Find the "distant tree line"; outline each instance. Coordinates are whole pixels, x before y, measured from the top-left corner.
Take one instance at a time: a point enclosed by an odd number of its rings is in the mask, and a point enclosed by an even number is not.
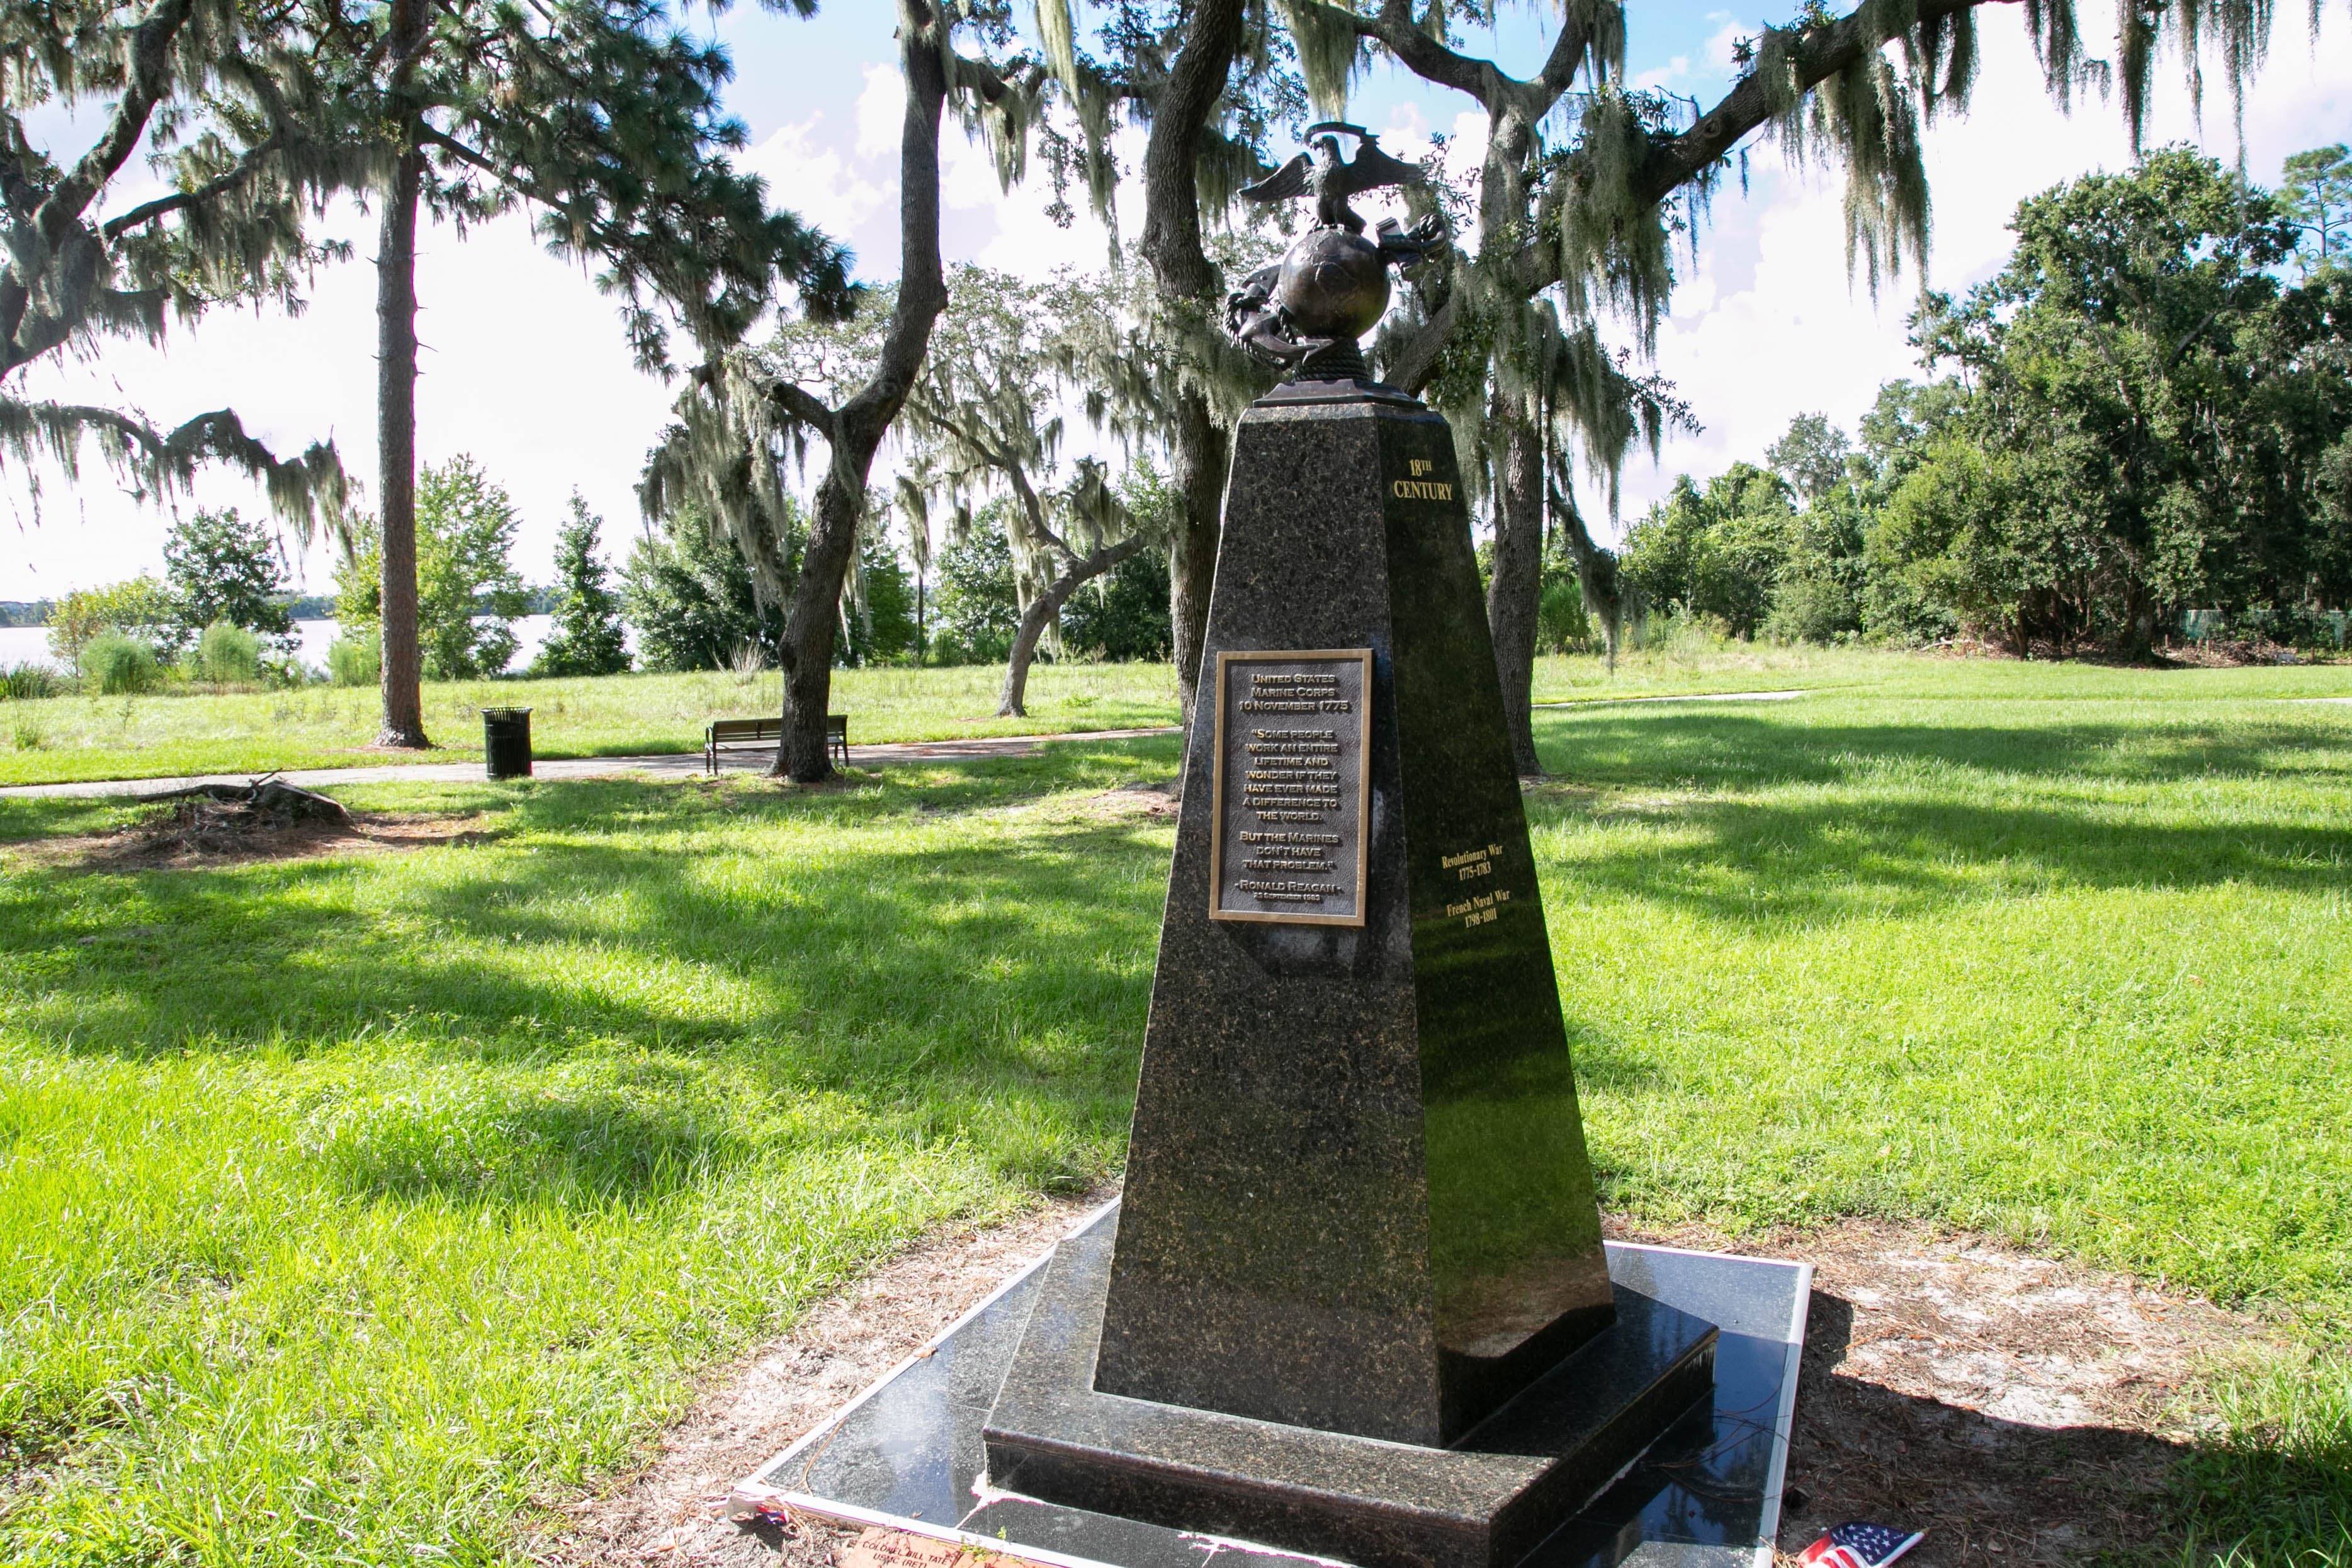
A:
[[[1738,637],[1920,643],[1970,637],[2016,652],[2144,653],[2195,618],[2201,634],[2333,646],[2352,588],[2352,271],[2343,261],[2352,160],[2336,146],[2295,156],[2281,191],[2265,191],[2186,149],[2158,151],[2126,174],[2087,176],[2022,203],[2012,224],[2019,244],[2006,268],[1961,299],[1931,294],[1912,319],[1912,340],[1933,380],[1885,385],[1853,440],[1820,414],[1801,415],[1758,465],[1741,462],[1702,486],[1686,476],[1630,530],[1619,563],[1623,581],[1649,609],[1701,616]]]

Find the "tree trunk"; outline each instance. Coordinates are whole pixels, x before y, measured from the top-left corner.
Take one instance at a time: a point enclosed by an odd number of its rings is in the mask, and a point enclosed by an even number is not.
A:
[[[1539,776],[1542,770],[1531,733],[1532,664],[1541,591],[1544,489],[1542,438],[1497,397],[1491,405],[1493,418],[1502,425],[1502,457],[1496,467],[1493,568],[1489,589],[1488,616],[1514,765],[1521,776]]]
[[[1170,540],[1171,651],[1179,681],[1181,720],[1188,736],[1198,689],[1206,624],[1222,530],[1222,502],[1229,455],[1229,434],[1203,397],[1185,392],[1178,396],[1170,450],[1172,477],[1182,502],[1171,520]]]
[[[1245,0],[1197,0],[1154,114],[1144,160],[1145,220],[1138,246],[1168,305],[1193,316],[1191,331],[1217,331],[1220,279],[1203,247],[1196,167],[1202,135],[1216,109],[1244,31]],[[1170,537],[1171,638],[1187,735],[1197,691],[1200,661],[1221,527],[1222,502],[1230,435],[1204,397],[1188,392],[1178,393],[1170,450],[1173,477],[1181,500]]]
[[[839,482],[842,469],[854,462],[851,455],[836,448],[816,497],[814,516],[778,656],[782,674],[782,727],[772,777],[785,777],[802,782],[818,782],[832,773],[824,722],[829,710],[830,677],[839,619],[839,601],[856,542],[860,497]],[[866,464],[856,464],[860,491]]]
[[[1082,559],[1072,559],[1067,570],[1044,592],[1035,599],[1022,618],[1008,661],[1005,678],[997,712],[998,716],[1025,716],[1025,680],[1041,638],[1077,588],[1141,550],[1146,540],[1139,537],[1097,549]]]
[[[782,672],[782,733],[771,776],[813,784],[832,775],[826,736],[831,670],[841,596],[855,553],[866,482],[876,451],[910,392],[935,322],[948,301],[939,246],[939,133],[947,80],[940,32],[950,26],[948,16],[929,0],[899,0],[898,29],[906,91],[901,136],[901,261],[899,291],[874,376],[832,416],[826,434],[828,459],[778,654]]]
[[[417,749],[430,746],[422,720],[420,636],[415,537],[415,383],[417,372],[415,239],[424,154],[412,150],[398,157],[383,201],[377,260],[379,336],[378,427],[381,500],[380,598],[382,722],[377,745]]]

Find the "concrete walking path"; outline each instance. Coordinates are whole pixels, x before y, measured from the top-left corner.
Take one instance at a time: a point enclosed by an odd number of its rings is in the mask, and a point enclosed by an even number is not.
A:
[[[1047,743],[1133,738],[1177,733],[1173,726],[1167,727],[852,747],[849,766],[862,768],[929,762],[949,762],[1030,755]],[[250,772],[22,785],[0,788],[0,798],[139,798],[209,784],[245,785],[262,774]],[[375,782],[486,782],[483,762],[372,766],[285,770],[275,776],[304,789]],[[643,774],[663,779],[700,775],[705,771],[704,754],[698,752],[641,756],[537,759],[534,779],[562,780]],[[730,772],[764,772],[773,755],[769,748],[740,747],[720,753],[720,768]]]
[[[1622,697],[1588,698],[1531,704],[1532,707],[1542,709],[1562,709],[1616,705],[1701,702],[1765,702],[1791,700],[1811,693],[1811,687],[1782,690],[1723,693],[1702,693]]]

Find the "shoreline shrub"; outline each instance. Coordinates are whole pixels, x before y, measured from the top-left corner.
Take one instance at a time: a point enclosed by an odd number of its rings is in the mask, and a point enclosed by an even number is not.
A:
[[[89,640],[81,648],[79,664],[83,679],[104,695],[137,695],[153,690],[161,683],[162,668],[154,649],[150,643],[115,632],[104,632]]]
[[[262,646],[259,636],[224,619],[216,620],[205,627],[198,640],[192,656],[193,671],[199,679],[216,684],[254,684],[259,680]]]

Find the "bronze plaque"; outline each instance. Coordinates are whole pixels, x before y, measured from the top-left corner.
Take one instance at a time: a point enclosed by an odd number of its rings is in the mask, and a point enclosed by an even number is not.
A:
[[[1364,923],[1370,656],[1370,650],[1221,652],[1216,662],[1211,918],[1224,920],[1361,926]]]

